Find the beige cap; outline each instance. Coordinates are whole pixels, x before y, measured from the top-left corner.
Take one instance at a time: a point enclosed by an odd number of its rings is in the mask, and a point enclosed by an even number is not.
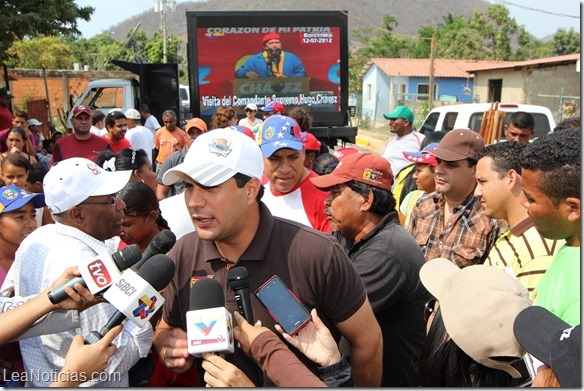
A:
[[[515,279],[502,270],[489,265],[474,265],[461,269],[448,259],[436,258],[425,263],[420,271],[420,277],[423,284],[434,297],[439,300],[442,316],[446,330],[456,345],[475,361],[487,367],[502,370],[517,379],[522,375],[510,364],[514,361],[510,357],[520,359],[526,352],[514,337],[513,326],[515,319],[520,312],[531,305],[527,290]]]

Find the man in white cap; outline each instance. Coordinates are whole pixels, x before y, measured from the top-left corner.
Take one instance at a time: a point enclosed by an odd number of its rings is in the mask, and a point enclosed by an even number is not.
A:
[[[264,167],[262,152],[251,138],[233,129],[226,128],[204,133],[193,142],[183,163],[168,171],[162,179],[169,185],[182,178],[185,186],[185,200],[196,229],[179,240],[169,254],[177,266],[175,276],[166,290],[163,316],[156,330],[155,345],[164,364],[172,370],[180,373],[191,367],[196,358],[188,354],[185,313],[189,310],[190,287],[201,279],[213,277],[223,285],[225,296],[225,306],[229,312],[238,311],[233,291],[227,287],[227,271],[233,266],[243,266],[249,270],[249,290],[254,291],[276,273],[308,308],[317,308],[322,319],[347,339],[351,351],[350,360],[359,386],[379,386],[381,379],[382,339],[380,329],[369,303],[363,282],[340,245],[332,236],[322,234],[305,225],[273,216],[261,200],[263,189],[261,183]],[[237,382],[228,382],[233,386],[271,385],[261,374],[258,367],[237,347],[234,355],[227,355],[225,359],[233,362],[235,367],[227,365],[238,373]],[[262,325],[274,330],[275,322],[252,294],[250,300],[255,319],[262,321]],[[199,385],[203,386],[204,371],[199,369]]]
[[[129,109],[125,111],[126,119],[126,124],[128,129],[126,132],[124,137],[129,141],[134,150],[141,149],[145,151],[151,164],[153,163],[152,155],[152,151],[154,148],[154,137],[150,130],[141,125],[140,119],[141,117],[139,111],[135,109]]]
[[[89,160],[82,158],[71,158],[54,165],[43,181],[45,201],[52,213],[56,223],[43,226],[34,231],[22,242],[2,289],[6,291],[12,286],[16,296],[28,296],[38,294],[51,285],[66,267],[77,266],[79,262],[113,251],[104,241],[120,234],[124,220],[125,203],[116,195],[130,181],[131,171],[107,172]],[[25,369],[29,373],[34,370],[43,373],[57,373],[63,365],[66,353],[75,335],[79,333],[86,337],[91,331],[100,330],[117,310],[110,303],[101,303],[79,313],[80,328],[76,330],[27,339],[20,342]],[[128,370],[141,358],[148,354],[152,341],[152,329],[149,323],[140,329],[131,322],[127,322],[122,333],[115,341],[118,350],[110,360],[105,372],[109,374],[106,379],[100,378],[87,382],[87,386],[114,387],[128,387]],[[48,376],[37,378],[29,377],[29,386],[47,387],[53,379]]]

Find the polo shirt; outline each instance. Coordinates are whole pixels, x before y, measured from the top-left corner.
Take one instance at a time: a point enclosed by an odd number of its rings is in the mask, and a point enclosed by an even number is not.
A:
[[[317,308],[324,322],[329,326],[347,320],[363,305],[366,295],[364,284],[341,246],[332,236],[317,231],[298,223],[274,217],[264,204],[260,202],[260,225],[251,243],[234,265],[247,267],[250,275],[249,289],[252,293],[273,275],[278,275],[308,309]],[[163,307],[163,318],[168,325],[186,330],[186,313],[189,309],[190,287],[199,280],[205,278],[215,278],[224,288],[226,309],[232,313],[238,310],[234,295],[227,285],[227,264],[213,242],[200,239],[196,231],[183,236],[175,245],[168,255],[176,262],[176,272],[165,292],[166,301]],[[235,353],[225,355],[225,359],[235,364],[257,385],[264,385],[258,367],[237,347]],[[274,321],[254,295],[249,294],[255,320],[262,320],[262,325],[274,331]],[[309,362],[301,353],[296,353],[303,362]],[[200,370],[201,379],[204,373]],[[334,334],[339,334],[332,328]],[[205,384],[200,380],[199,385]],[[198,366],[201,360],[197,359]]]
[[[408,226],[408,231],[416,240],[424,253],[426,261],[439,257],[448,259],[462,268],[470,265],[483,263],[486,254],[495,241],[498,229],[497,222],[485,215],[484,210],[478,198],[474,197],[472,193],[455,209],[448,222],[444,220],[445,199],[439,192],[434,192],[420,198],[412,211]]]
[[[537,230],[532,219],[529,216],[514,227],[507,229],[501,234],[488,254],[485,264],[497,267],[512,273],[523,286],[531,293],[536,287],[551,263],[554,257],[565,242],[564,240],[558,241],[544,238]]]

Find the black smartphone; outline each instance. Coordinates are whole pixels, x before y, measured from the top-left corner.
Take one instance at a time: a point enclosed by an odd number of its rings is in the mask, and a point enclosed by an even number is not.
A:
[[[283,328],[285,332],[291,335],[295,334],[303,327],[311,321],[310,313],[298,299],[286,286],[278,276],[274,275],[256,290],[255,294],[259,301],[268,311],[271,317]]]

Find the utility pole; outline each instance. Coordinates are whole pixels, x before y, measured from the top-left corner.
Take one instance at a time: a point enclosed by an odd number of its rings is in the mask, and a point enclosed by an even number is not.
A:
[[[163,35],[163,63],[167,63],[167,49],[166,26],[166,16],[168,10],[173,11],[176,9],[176,0],[154,0],[154,12],[160,12],[161,20],[161,27]]]
[[[433,110],[434,92],[434,70],[435,48],[435,35],[433,34],[431,38],[431,48],[430,59],[429,82],[429,110]]]

